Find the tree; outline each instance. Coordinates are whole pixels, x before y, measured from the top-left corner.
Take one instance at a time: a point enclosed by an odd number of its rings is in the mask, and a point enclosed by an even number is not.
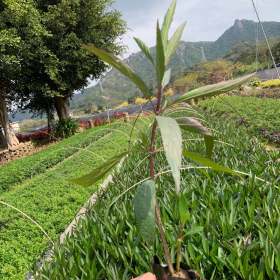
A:
[[[272,50],[272,52],[274,56],[276,63],[277,64],[279,64],[280,62],[280,42],[276,43],[278,44],[275,44]]]
[[[18,89],[20,77],[23,72],[22,64],[28,56],[32,55],[35,46],[37,45],[38,39],[47,34],[40,22],[40,16],[36,9],[32,0],[19,1],[13,0],[1,0],[0,3],[0,124],[3,130],[2,133],[2,141],[5,147],[11,148],[15,146],[19,143],[9,124],[9,117],[8,112],[11,105],[20,98],[17,89]]]
[[[106,69],[106,64],[83,48],[84,44],[92,43],[97,46],[105,49],[115,54],[119,54],[122,49],[121,45],[116,41],[125,31],[125,25],[119,12],[111,9],[110,10],[111,0],[56,0],[46,0],[48,1],[36,0],[38,7],[43,16],[44,23],[51,36],[47,38],[46,45],[58,62],[54,69],[55,75],[46,76],[44,82],[49,88],[47,92],[52,97],[57,114],[60,120],[69,119],[69,101],[75,90],[81,89],[87,85],[88,78],[97,79]]]

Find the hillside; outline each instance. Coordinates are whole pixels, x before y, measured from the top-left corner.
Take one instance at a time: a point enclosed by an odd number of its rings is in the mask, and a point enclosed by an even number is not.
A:
[[[243,42],[253,43],[255,39],[257,24],[255,21],[244,20],[235,20],[234,25],[227,29],[215,42],[184,42],[182,41],[173,58],[170,64],[172,71],[172,76],[177,77],[187,69],[194,65],[203,61],[202,49],[203,49],[207,60],[211,60],[223,57],[235,46]],[[104,106],[108,104],[108,102],[113,105],[129,99],[139,94],[139,93],[132,83],[125,78],[118,72],[114,70],[110,70],[102,80],[102,85],[98,85],[84,90],[82,94],[75,96],[72,102],[72,108],[87,108],[90,104],[94,104],[98,106]],[[139,52],[129,56],[125,61],[133,69],[141,76],[148,85],[153,86],[154,76],[152,66],[144,57],[143,53]],[[264,22],[264,27],[267,32],[269,38],[280,37],[280,22]],[[153,55],[155,52],[154,48],[151,49]],[[264,38],[260,37],[261,42]]]

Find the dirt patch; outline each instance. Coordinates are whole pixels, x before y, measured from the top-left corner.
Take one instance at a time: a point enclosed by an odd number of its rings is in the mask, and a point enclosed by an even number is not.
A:
[[[31,155],[35,153],[45,149],[50,145],[52,144],[48,143],[44,145],[35,145],[31,142],[26,142],[24,143],[20,143],[16,148],[10,149],[0,150],[0,165],[2,165],[6,164],[11,161],[27,156]]]
[[[269,140],[269,142],[276,144],[280,144],[280,132],[276,131],[277,132],[270,132],[266,129],[260,129],[261,135],[264,137]]]

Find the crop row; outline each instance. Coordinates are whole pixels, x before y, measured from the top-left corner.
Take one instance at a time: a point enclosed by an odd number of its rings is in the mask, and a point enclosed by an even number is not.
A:
[[[10,189],[13,185],[18,184],[29,178],[42,173],[46,171],[50,168],[61,162],[65,159],[79,151],[80,149],[85,147],[89,145],[103,135],[109,132],[101,128],[94,128],[83,133],[77,134],[70,138],[63,140],[59,143],[53,144],[51,146],[44,150],[27,157],[22,158],[11,162],[5,165],[0,167],[0,194]]]
[[[43,227],[50,237],[56,240],[60,234],[75,216],[75,214],[93,192],[97,189],[97,185],[86,188],[79,187],[69,181],[71,178],[75,178],[83,175],[106,159],[124,150],[127,146],[127,137],[116,130],[101,137],[85,149],[81,150],[71,157],[65,160],[54,168],[23,183],[14,187],[0,196],[0,200],[12,205],[30,216]],[[32,268],[32,264],[39,258],[41,253],[48,247],[48,240],[36,226],[15,211],[2,205],[0,209],[0,279],[23,279],[25,274]]]
[[[243,127],[239,127],[228,119],[222,122],[220,117],[208,118],[218,132],[217,139],[230,143],[217,144],[215,151],[215,161],[235,169],[252,174],[252,176],[242,178],[208,172],[208,176],[195,170],[191,169],[184,171],[182,183],[183,192],[189,204],[188,211],[190,215],[190,220],[184,230],[185,235],[183,251],[183,262],[200,273],[203,279],[242,279],[250,280],[279,279],[280,269],[280,252],[279,248],[280,236],[279,216],[280,210],[279,184],[280,180],[278,173],[280,165],[276,151],[269,153],[264,150],[256,138]],[[44,266],[43,272],[39,275],[37,279],[102,279],[115,280],[128,279],[150,270],[153,256],[158,255],[163,261],[163,256],[159,239],[152,248],[141,242],[135,224],[132,206],[135,188],[125,194],[115,203],[109,207],[122,192],[147,176],[147,165],[139,164],[144,156],[139,153],[130,159],[116,177],[106,193],[101,198],[89,214],[86,220],[80,223],[78,230],[63,246],[56,246],[54,260]],[[157,191],[160,198],[160,204],[168,241],[172,248],[172,258],[176,248],[174,232],[179,229],[173,227],[175,216],[175,210],[174,184],[171,175],[165,175],[157,181],[158,187]],[[203,150],[199,141],[190,140],[186,144],[188,149],[194,151]],[[166,165],[164,157],[160,155],[160,162],[157,166],[158,171]],[[184,165],[190,167],[195,164],[186,161]],[[270,183],[261,182],[256,176],[261,177]]]

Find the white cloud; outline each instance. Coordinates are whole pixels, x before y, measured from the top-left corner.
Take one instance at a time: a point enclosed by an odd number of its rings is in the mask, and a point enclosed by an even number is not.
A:
[[[184,21],[187,21],[187,28],[185,33],[183,39],[189,41],[203,41],[216,40],[226,29],[232,25],[235,19],[256,19],[250,0],[178,0],[178,5],[175,19],[174,26],[178,25]],[[124,18],[127,22],[130,29],[128,33],[124,38],[124,42],[129,48],[129,53],[139,50],[133,40],[133,35],[142,39],[150,46],[153,46],[155,41],[155,26],[157,18],[162,18],[168,6],[171,1],[167,0],[116,0],[115,7],[123,13]],[[255,0],[259,9],[261,18],[265,21],[280,21],[280,0]]]

